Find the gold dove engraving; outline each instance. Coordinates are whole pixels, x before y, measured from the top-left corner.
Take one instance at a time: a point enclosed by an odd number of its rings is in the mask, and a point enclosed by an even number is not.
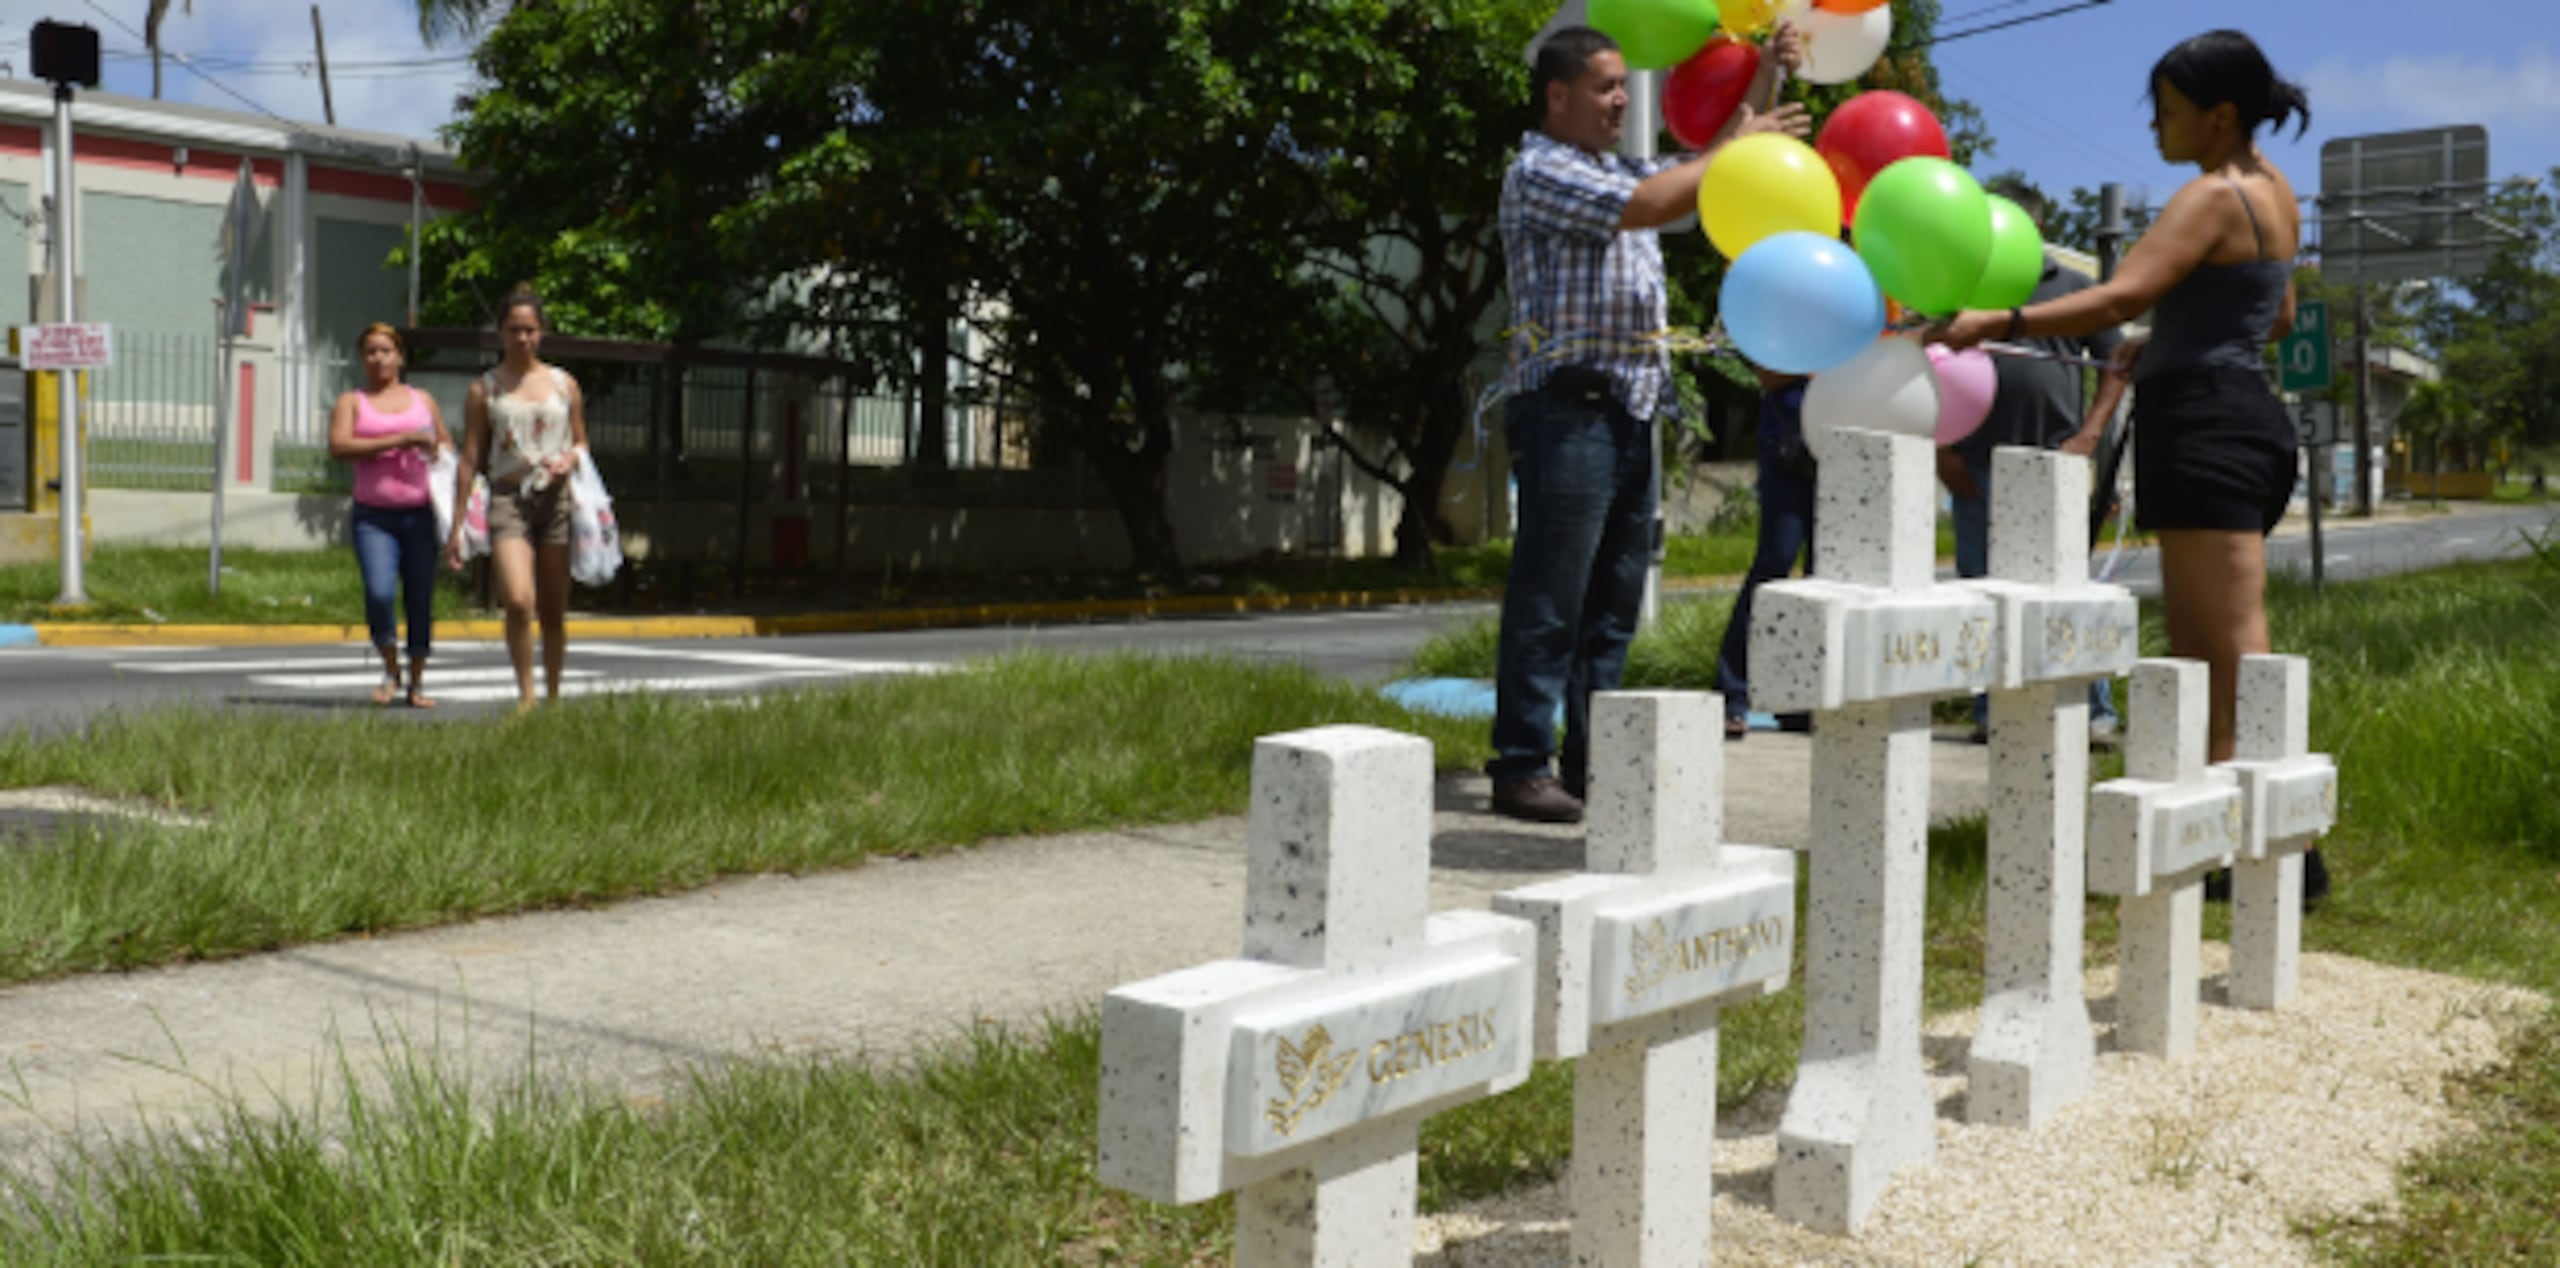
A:
[[[1787,936],[1786,916],[1771,914],[1750,922],[1683,938],[1674,938],[1661,918],[1630,935],[1629,958],[1634,970],[1623,981],[1629,999],[1641,997],[1675,974],[1697,973],[1741,962],[1771,946],[1784,944]]]
[[[1357,1048],[1335,1054],[1331,1033],[1319,1022],[1295,1045],[1283,1036],[1275,1036],[1279,1048],[1274,1060],[1285,1096],[1266,1103],[1266,1119],[1282,1137],[1292,1137],[1306,1114],[1326,1103],[1345,1081],[1357,1058]]]
[[[1993,651],[1992,622],[1991,618],[1973,618],[1963,622],[1958,631],[1955,665],[1961,671],[1968,673],[1979,671],[1988,665]]]
[[[2053,616],[2046,619],[2045,650],[2049,662],[2067,667],[2076,659],[2078,630],[2075,623],[2069,616]]]

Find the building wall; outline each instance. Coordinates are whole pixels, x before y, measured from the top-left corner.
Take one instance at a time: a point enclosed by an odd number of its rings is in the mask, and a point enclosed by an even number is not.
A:
[[[18,263],[30,260],[34,232],[25,218],[39,214],[36,190],[23,181],[0,179],[0,326],[24,325],[31,319],[29,285],[16,276]]]
[[[407,298],[406,272],[385,267],[391,252],[406,243],[406,226],[370,223],[325,215],[315,215],[313,253],[315,273],[326,282],[316,289],[310,345],[315,350],[353,358],[358,331],[375,320],[405,325]]]
[[[82,194],[80,250],[87,289],[81,319],[109,323],[119,335],[180,334],[212,338],[215,331],[213,300],[220,294],[221,260],[217,242],[223,216],[221,205],[92,189]]]

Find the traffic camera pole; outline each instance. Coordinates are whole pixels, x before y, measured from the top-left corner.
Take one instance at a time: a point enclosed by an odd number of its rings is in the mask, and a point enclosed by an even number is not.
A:
[[[81,436],[77,407],[76,370],[55,370],[58,433],[61,591],[55,603],[59,606],[82,606],[88,602],[84,587],[82,539]],[[55,83],[55,183],[53,206],[53,244],[59,320],[67,324],[77,321],[74,276],[77,258],[74,246],[72,85],[68,82]]]

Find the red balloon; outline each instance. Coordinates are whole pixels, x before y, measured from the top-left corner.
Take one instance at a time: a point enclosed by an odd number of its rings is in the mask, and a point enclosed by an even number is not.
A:
[[[1835,173],[1842,193],[1844,216],[1852,218],[1865,186],[1886,167],[1904,158],[1926,155],[1950,160],[1951,150],[1939,121],[1922,103],[1904,94],[1888,90],[1862,92],[1836,108],[1817,136],[1816,148]]]
[[[1662,88],[1661,103],[1666,124],[1683,146],[1693,150],[1704,149],[1738,108],[1760,66],[1761,55],[1757,46],[1718,34],[1704,48],[1670,72]]]

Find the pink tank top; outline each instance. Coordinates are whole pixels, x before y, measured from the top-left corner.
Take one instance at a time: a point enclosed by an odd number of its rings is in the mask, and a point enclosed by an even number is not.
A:
[[[386,509],[408,509],[427,505],[431,502],[428,474],[431,458],[429,450],[403,446],[354,462],[353,497],[358,503]],[[411,387],[409,407],[395,414],[380,413],[364,393],[358,391],[354,435],[360,439],[374,439],[433,426],[424,394]]]

